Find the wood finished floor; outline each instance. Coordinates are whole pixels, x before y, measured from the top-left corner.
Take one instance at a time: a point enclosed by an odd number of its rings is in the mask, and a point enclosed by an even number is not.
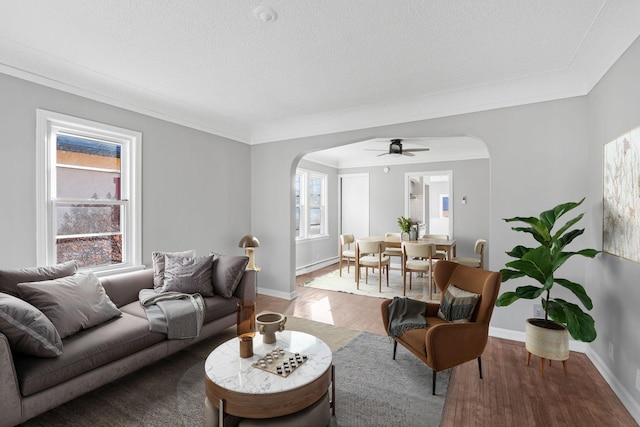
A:
[[[523,343],[490,337],[482,358],[484,379],[479,379],[476,361],[465,363],[453,369],[447,394],[441,423],[441,427],[478,426],[546,426],[638,426],[634,420],[585,354],[571,352],[568,363],[569,375],[565,378],[561,363],[557,362],[545,367],[545,378],[540,377],[539,359],[533,355],[530,366],[526,367],[526,351]],[[299,317],[381,335],[386,335],[380,317],[380,304],[383,299],[297,286],[298,299],[287,300],[258,294],[257,311],[270,310],[292,316]],[[296,281],[299,285],[317,276],[336,270],[337,266],[330,266],[311,273],[298,276]],[[430,385],[425,383],[425,392],[430,392]],[[398,351],[405,351],[402,347],[398,345]]]

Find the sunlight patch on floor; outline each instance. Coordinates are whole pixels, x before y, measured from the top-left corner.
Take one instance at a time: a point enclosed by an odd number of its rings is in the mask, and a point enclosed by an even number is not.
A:
[[[331,310],[331,305],[328,297],[324,297],[317,301],[316,301],[311,304],[311,319],[315,321],[321,322],[333,325],[334,322]]]

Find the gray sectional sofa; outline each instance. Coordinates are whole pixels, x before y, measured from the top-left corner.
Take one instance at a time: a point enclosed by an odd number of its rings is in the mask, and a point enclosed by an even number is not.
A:
[[[11,426],[16,425],[182,349],[192,344],[216,334],[236,323],[237,302],[241,300],[256,300],[256,271],[245,270],[238,285],[230,296],[215,295],[204,298],[205,310],[203,324],[198,338],[169,340],[165,334],[150,331],[145,311],[138,300],[139,290],[154,287],[154,270],[148,269],[99,279],[102,286],[111,300],[123,314],[98,325],[80,331],[62,339],[63,353],[56,357],[37,357],[12,350],[9,338],[0,331],[0,426]]]

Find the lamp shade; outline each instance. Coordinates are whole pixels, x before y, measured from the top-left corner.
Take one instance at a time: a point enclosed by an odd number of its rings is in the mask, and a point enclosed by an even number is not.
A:
[[[239,243],[239,247],[244,248],[248,248],[259,247],[260,243],[258,239],[252,235],[247,235],[243,236]]]

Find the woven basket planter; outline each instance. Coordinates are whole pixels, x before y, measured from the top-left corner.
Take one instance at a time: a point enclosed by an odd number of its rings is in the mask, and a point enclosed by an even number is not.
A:
[[[528,352],[544,359],[562,361],[569,359],[568,331],[564,325],[548,320],[536,318],[531,318],[526,320],[525,339],[525,345]]]

